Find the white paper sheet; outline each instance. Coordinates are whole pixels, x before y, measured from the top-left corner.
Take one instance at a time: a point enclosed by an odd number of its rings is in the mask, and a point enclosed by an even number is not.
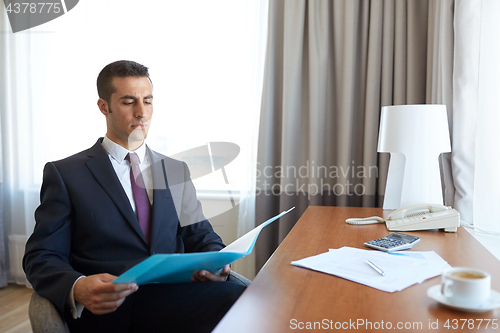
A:
[[[439,275],[451,266],[433,251],[423,252],[414,252],[406,251],[406,255],[398,255],[388,254],[384,252],[360,249],[348,247],[343,247],[339,249],[332,249],[328,252],[296,261],[291,262],[293,265],[310,269],[334,275],[387,292],[393,292],[402,290],[414,284],[420,283],[429,278]],[[385,272],[384,277],[378,273],[365,262],[369,260]]]

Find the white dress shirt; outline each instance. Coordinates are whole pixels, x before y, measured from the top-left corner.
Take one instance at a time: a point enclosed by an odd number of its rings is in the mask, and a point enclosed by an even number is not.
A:
[[[153,204],[153,189],[151,169],[147,168],[151,165],[149,154],[145,153],[147,152],[146,145],[142,144],[139,148],[132,152],[112,141],[106,136],[103,139],[102,145],[107,152],[113,167],[128,197],[134,212],[136,210],[130,177],[130,163],[124,159],[128,153],[135,153],[138,155],[140,164],[139,164],[147,191],[150,203]]]

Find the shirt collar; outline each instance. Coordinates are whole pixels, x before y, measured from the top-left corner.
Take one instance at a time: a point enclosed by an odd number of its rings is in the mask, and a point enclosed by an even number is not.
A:
[[[146,146],[147,145],[143,144],[138,148],[134,151],[130,151],[126,149],[120,145],[114,142],[105,135],[103,140],[102,145],[111,157],[121,164],[125,158],[128,153],[136,153],[139,158],[139,163],[144,163],[146,155]]]

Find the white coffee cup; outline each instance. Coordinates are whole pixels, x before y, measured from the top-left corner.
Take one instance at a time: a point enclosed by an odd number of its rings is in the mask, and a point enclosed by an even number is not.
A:
[[[446,271],[442,274],[441,293],[448,301],[456,303],[479,303],[486,300],[490,297],[491,285],[491,278],[490,274],[484,271],[472,268],[457,267]]]

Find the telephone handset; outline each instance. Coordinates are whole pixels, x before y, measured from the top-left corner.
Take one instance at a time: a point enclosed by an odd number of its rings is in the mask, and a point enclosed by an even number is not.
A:
[[[411,231],[435,229],[443,229],[447,232],[456,232],[458,227],[460,226],[460,215],[456,210],[448,206],[444,206],[435,204],[424,204],[422,205],[415,205],[399,209],[391,213],[386,220],[379,217],[373,217],[361,219],[347,219],[345,223],[354,224],[360,224],[385,223],[389,231]]]
[[[460,217],[459,212],[449,206],[430,204],[424,205],[416,205],[396,210],[389,215],[386,221],[387,229],[393,231],[409,231],[435,229],[443,229],[447,232],[456,232],[458,227],[460,226]]]

